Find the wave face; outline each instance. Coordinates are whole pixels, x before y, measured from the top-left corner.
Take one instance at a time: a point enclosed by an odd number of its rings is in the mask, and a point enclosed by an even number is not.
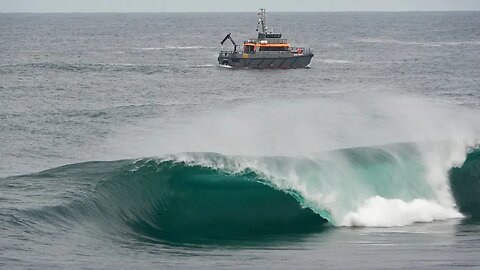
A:
[[[268,157],[228,156],[211,153],[187,153],[169,156],[165,158],[81,163],[58,168],[28,176],[57,181],[66,181],[66,176],[74,177],[76,183],[97,181],[91,190],[82,192],[68,203],[24,211],[29,215],[56,223],[67,222],[94,223],[107,230],[153,239],[174,240],[190,240],[194,238],[234,238],[261,235],[314,232],[325,229],[327,222],[334,226],[401,226],[414,223],[462,217],[455,205],[455,197],[460,210],[467,214],[478,215],[480,188],[480,149],[456,153],[448,142],[432,144],[395,144],[376,147],[351,148],[321,153],[306,157]],[[451,182],[454,198],[450,195]]]
[[[450,180],[452,192],[458,206],[459,210],[476,220],[480,219],[480,150],[477,149],[469,153],[466,160],[462,166],[457,168],[453,168],[450,172]]]
[[[133,230],[143,235],[168,239],[189,236],[227,237],[233,234],[237,237],[251,233],[258,234],[311,231],[323,227],[324,220],[310,209],[301,207],[289,193],[278,190],[267,185],[252,170],[235,174],[196,165],[173,161],[140,160],[134,163],[134,168],[120,174],[114,180],[105,182],[98,188],[96,196],[97,204],[102,206],[104,212],[112,212]]]
[[[75,178],[93,179],[92,170],[97,170],[98,176],[102,178],[89,195],[80,197],[65,205],[44,207],[40,210],[26,211],[30,217],[34,216],[58,225],[67,222],[94,223],[116,234],[121,232],[144,238],[183,241],[201,238],[241,238],[247,236],[310,232],[324,229],[326,221],[309,208],[300,205],[295,193],[274,188],[251,170],[235,173],[169,159],[142,159],[134,161],[122,161],[75,164],[46,171],[34,176],[41,178],[54,178],[61,181],[64,176],[86,172],[84,176],[78,174]],[[215,154],[204,154],[213,158],[221,157]]]

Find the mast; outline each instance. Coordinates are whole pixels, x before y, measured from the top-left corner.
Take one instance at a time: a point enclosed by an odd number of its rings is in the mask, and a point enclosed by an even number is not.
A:
[[[259,16],[257,30],[258,32],[260,27],[261,31],[262,32],[259,32],[264,34],[267,33],[266,13],[266,10],[264,9],[260,9],[260,13],[259,11],[258,15]]]

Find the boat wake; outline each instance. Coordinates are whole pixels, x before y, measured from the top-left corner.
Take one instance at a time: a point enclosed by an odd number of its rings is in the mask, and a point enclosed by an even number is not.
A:
[[[352,61],[344,60],[327,59],[323,59],[322,62],[328,64],[347,64],[352,63]]]

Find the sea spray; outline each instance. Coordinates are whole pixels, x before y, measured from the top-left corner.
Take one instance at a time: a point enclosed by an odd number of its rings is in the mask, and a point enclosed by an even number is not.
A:
[[[227,155],[262,156],[280,155],[285,156],[308,156],[312,153],[336,149],[404,142],[422,142],[448,140],[456,144],[470,144],[480,132],[480,125],[475,120],[477,115],[452,105],[436,104],[426,98],[409,95],[398,95],[376,92],[374,96],[361,94],[363,90],[357,93],[347,89],[325,96],[321,94],[306,98],[294,98],[288,101],[278,99],[258,100],[250,102],[237,101],[233,95],[227,107],[214,108],[169,122],[152,120],[125,126],[117,135],[110,138],[107,145],[118,156],[129,158],[135,157],[156,156],[187,152],[214,152]]]

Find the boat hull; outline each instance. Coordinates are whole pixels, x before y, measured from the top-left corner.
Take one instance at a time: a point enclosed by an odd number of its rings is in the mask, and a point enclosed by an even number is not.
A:
[[[310,63],[314,55],[313,53],[307,54],[298,55],[280,56],[255,56],[243,54],[233,53],[220,53],[218,58],[219,64],[236,68],[256,68],[260,69],[277,68],[289,69],[290,68],[303,68],[307,67]]]

